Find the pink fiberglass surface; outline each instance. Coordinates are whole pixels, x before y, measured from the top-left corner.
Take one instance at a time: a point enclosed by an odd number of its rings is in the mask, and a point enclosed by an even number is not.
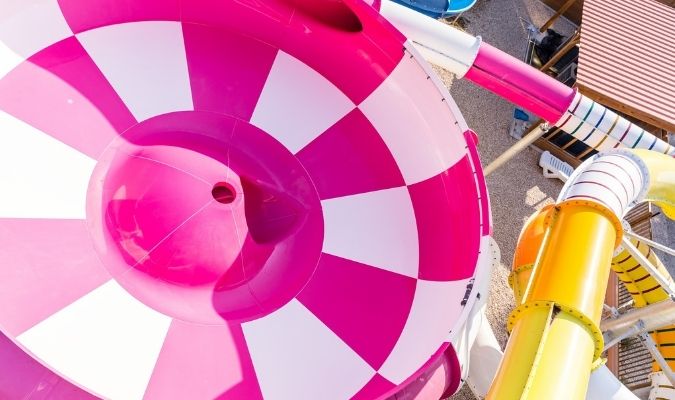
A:
[[[454,391],[460,371],[447,335],[462,325],[482,236],[489,234],[489,210],[474,143],[452,99],[402,37],[368,5],[360,1],[70,0],[0,1],[0,185],[0,329],[8,339],[0,343],[2,376],[22,384],[2,385],[2,398],[229,399],[374,398],[393,396],[403,385],[418,385],[445,360],[439,380]]]

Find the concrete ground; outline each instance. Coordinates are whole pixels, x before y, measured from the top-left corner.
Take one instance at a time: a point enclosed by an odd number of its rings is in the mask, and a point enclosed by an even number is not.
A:
[[[512,294],[507,282],[517,238],[524,221],[536,210],[554,201],[563,185],[561,181],[544,178],[538,164],[539,152],[533,149],[527,149],[486,179],[491,198],[494,227],[494,236],[501,249],[502,261],[492,276],[491,291],[488,303],[488,318],[502,347],[506,344],[507,336],[505,322],[514,304]],[[528,23],[540,26],[553,14],[552,10],[537,0],[478,0],[477,6],[462,16],[467,20],[466,31],[474,35],[479,35],[488,43],[522,60],[525,51]],[[442,70],[437,70],[457,103],[469,125],[480,137],[479,149],[483,165],[487,165],[515,142],[508,133],[513,113],[513,105],[491,93],[464,80],[455,80],[451,74]],[[565,19],[559,19],[552,28],[568,36],[575,27]],[[475,398],[465,386],[452,400],[471,400]]]

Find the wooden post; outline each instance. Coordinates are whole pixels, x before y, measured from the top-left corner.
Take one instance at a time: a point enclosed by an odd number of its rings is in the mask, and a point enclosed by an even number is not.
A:
[[[540,28],[540,32],[545,32],[555,21],[573,5],[576,1],[577,0],[569,0],[565,3],[564,3],[558,11]]]
[[[550,68],[558,61],[580,41],[580,34],[577,30],[574,35],[566,42],[564,46],[557,51],[551,58],[551,59],[542,66],[540,68],[541,71],[546,72]]]

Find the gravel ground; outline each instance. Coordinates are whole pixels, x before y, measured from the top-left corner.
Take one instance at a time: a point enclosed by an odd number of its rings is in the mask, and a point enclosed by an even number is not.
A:
[[[507,338],[504,322],[514,305],[512,294],[507,282],[510,266],[519,232],[525,220],[536,210],[553,201],[562,187],[562,182],[544,178],[538,165],[539,151],[530,148],[524,151],[486,179],[491,198],[494,227],[494,236],[501,249],[502,262],[493,274],[487,316],[501,345],[505,345]],[[537,0],[478,0],[477,6],[462,16],[466,19],[466,31],[474,35],[479,35],[488,43],[510,54],[522,59],[525,49],[529,22],[539,27],[553,14],[552,10]],[[469,125],[480,137],[479,149],[483,165],[487,165],[515,142],[508,133],[513,113],[513,105],[468,81],[457,80],[448,72],[436,69],[448,87]],[[560,18],[552,28],[568,36],[575,27],[566,20]],[[476,399],[465,386],[452,400],[471,400]]]

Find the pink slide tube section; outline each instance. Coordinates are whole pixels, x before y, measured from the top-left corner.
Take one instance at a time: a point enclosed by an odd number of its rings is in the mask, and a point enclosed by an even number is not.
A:
[[[482,41],[474,63],[465,76],[469,80],[495,93],[519,106],[536,114],[552,124],[557,123],[567,110],[575,96],[575,90],[506,53]]]
[[[464,77],[544,119],[552,125],[556,125],[566,132],[597,150],[605,150],[622,147],[647,149],[675,156],[675,148],[622,117],[546,74],[486,43],[482,42],[473,64]]]

